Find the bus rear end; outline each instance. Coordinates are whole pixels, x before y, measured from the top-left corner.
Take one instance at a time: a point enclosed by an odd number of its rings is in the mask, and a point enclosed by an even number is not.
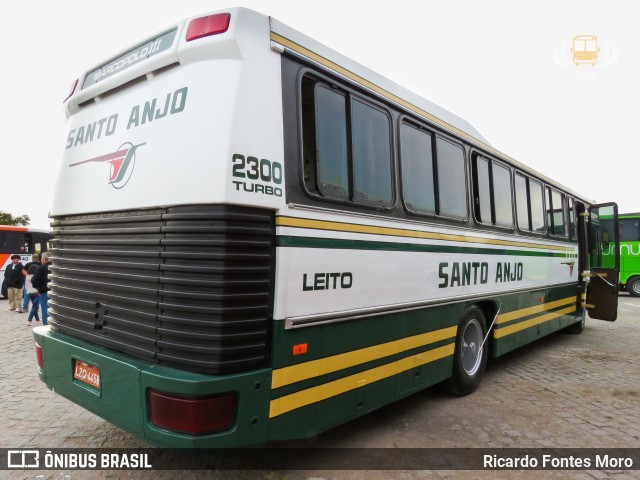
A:
[[[51,211],[53,231],[49,327],[35,328],[40,376],[49,388],[150,443],[163,446],[192,447],[234,446],[263,443],[266,437],[269,401],[270,317],[273,303],[274,213],[283,201],[282,142],[282,108],[279,54],[270,48],[269,18],[244,9],[233,9],[183,21],[150,37],[86,72],[65,102],[69,130]]]

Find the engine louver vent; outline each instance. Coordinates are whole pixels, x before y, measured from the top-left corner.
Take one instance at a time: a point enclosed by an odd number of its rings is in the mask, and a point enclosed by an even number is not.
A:
[[[53,222],[50,306],[50,323],[54,330],[146,360],[185,370],[214,374],[222,374],[249,370],[266,365],[269,357],[270,319],[272,299],[274,215],[270,211],[218,205],[203,205],[89,215],[58,217]]]

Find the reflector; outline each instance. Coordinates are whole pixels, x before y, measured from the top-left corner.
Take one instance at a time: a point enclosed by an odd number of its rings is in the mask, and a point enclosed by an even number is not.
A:
[[[36,354],[38,366],[41,371],[43,368],[43,360],[42,347],[36,342],[35,347],[36,345]]]
[[[191,397],[158,392],[149,390],[149,405],[151,422],[158,427],[177,432],[198,435],[223,431],[231,428],[234,424],[236,408],[236,393],[229,393],[221,395],[202,397]]]
[[[63,101],[63,103],[67,101],[74,93],[76,89],[79,79],[76,79],[72,84],[68,95],[67,96]]]
[[[204,37],[223,33],[228,29],[230,20],[230,13],[221,13],[191,20],[187,29],[186,38],[187,42]]]

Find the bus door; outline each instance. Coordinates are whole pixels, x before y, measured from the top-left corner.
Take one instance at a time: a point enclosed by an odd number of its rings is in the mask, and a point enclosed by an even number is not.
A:
[[[587,239],[589,271],[583,274],[589,277],[587,288],[586,308],[591,318],[611,321],[615,321],[617,317],[618,288],[620,261],[619,247],[618,209],[615,203],[592,205],[588,211],[588,230]]]

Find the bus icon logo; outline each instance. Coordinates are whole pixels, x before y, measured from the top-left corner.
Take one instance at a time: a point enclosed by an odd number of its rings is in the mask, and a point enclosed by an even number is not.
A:
[[[39,456],[40,452],[37,450],[8,450],[7,454],[8,468],[18,468],[22,469],[27,468],[39,468]]]
[[[597,37],[593,35],[578,35],[573,38],[571,50],[573,57],[573,61],[577,67],[583,64],[589,63],[593,66],[595,66],[598,60],[598,55],[600,51]]]
[[[142,143],[137,145],[128,142],[121,145],[115,152],[74,163],[69,165],[70,168],[82,164],[95,162],[102,163],[106,162],[110,164],[111,168],[108,182],[114,189],[121,189],[127,184],[131,177],[135,164],[135,155],[137,148],[146,144]]]

